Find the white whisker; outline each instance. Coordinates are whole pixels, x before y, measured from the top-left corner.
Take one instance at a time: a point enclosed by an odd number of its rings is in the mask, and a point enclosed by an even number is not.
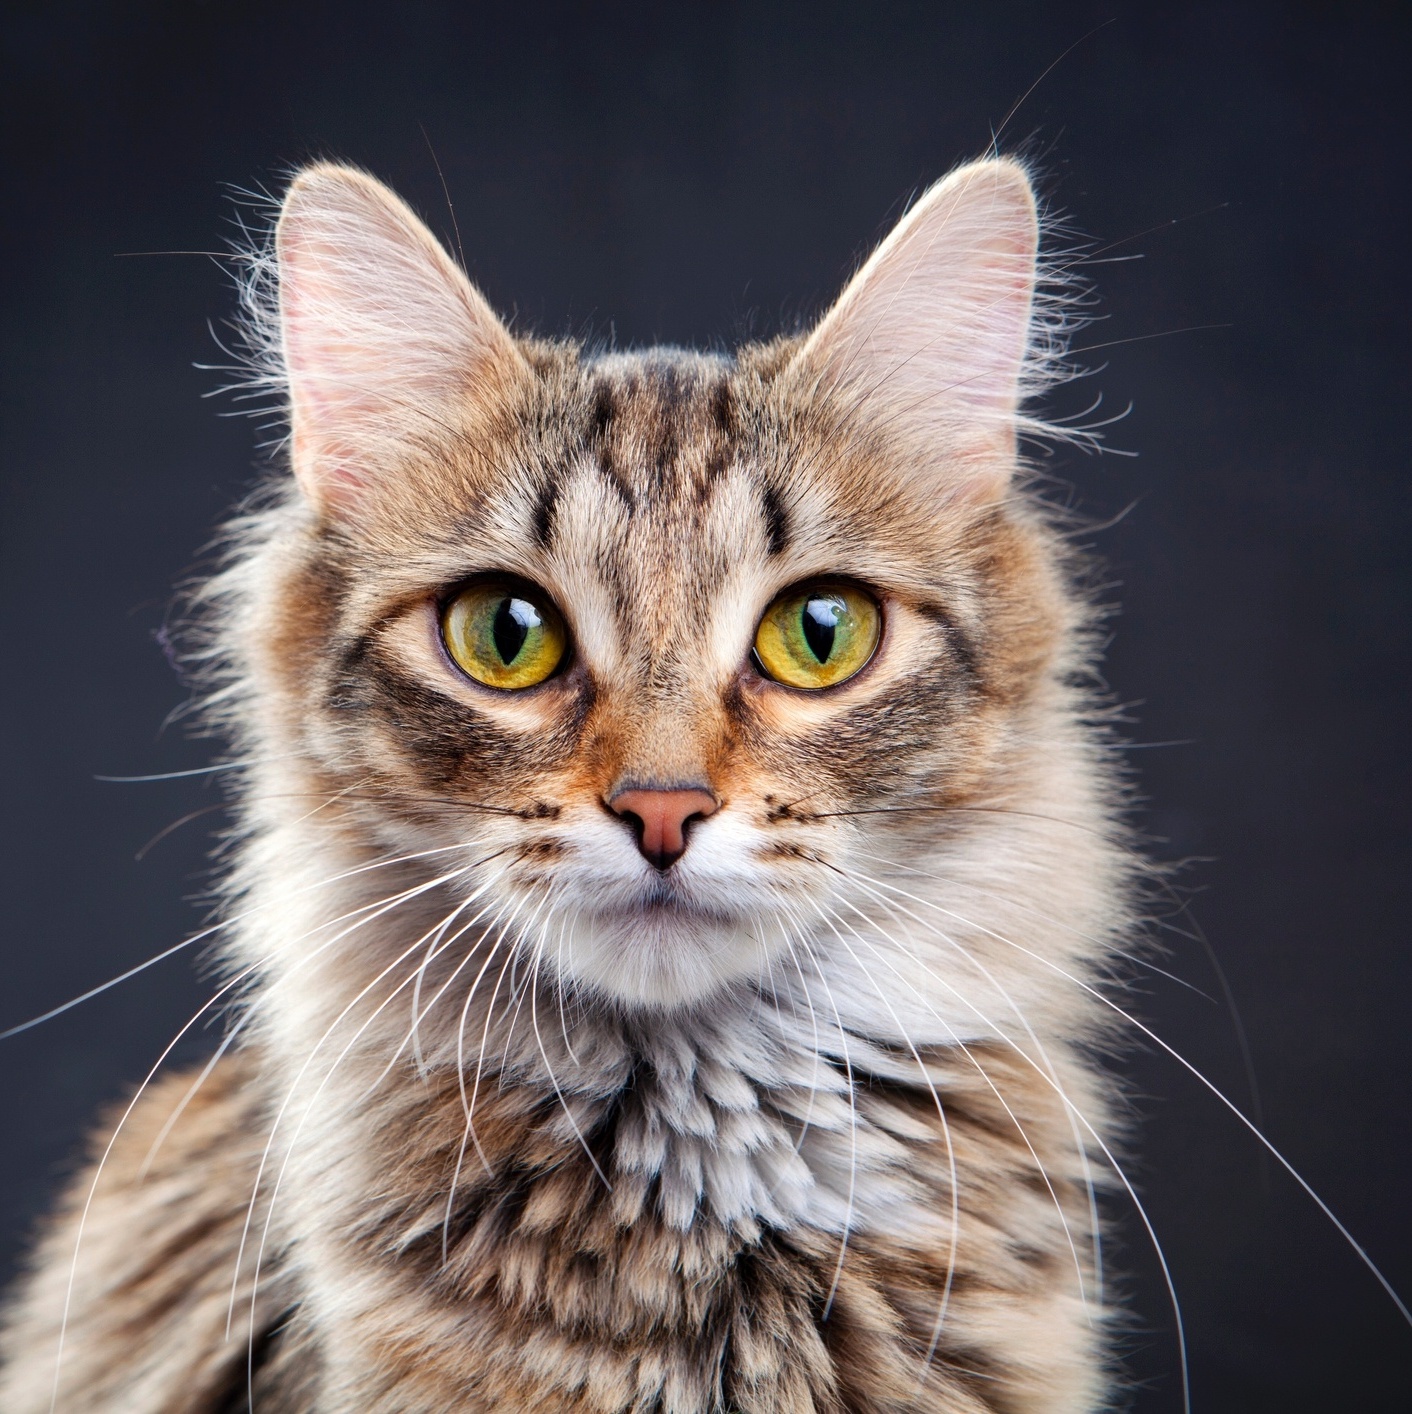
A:
[[[564,1096],[552,1063],[544,1046],[537,1019],[537,1002],[540,983],[540,968],[545,940],[541,935],[527,985],[530,990],[530,1006],[531,1024],[539,1052],[560,1107],[593,1169],[607,1191],[612,1192],[612,1183],[604,1172],[581,1130]],[[529,926],[533,926],[536,920],[531,918]],[[546,901],[550,891],[546,890]]]
[[[1254,1122],[1192,1063],[1154,1031],[1087,982],[1029,948],[932,902],[887,885],[917,902],[935,909],[1017,950],[1077,987],[1140,1032],[1181,1065],[1226,1107],[1288,1173],[1336,1229],[1391,1300],[1407,1324],[1412,1325],[1412,1312],[1366,1251],[1308,1182]]]
[[[306,1058],[276,1114],[258,1164],[252,1190],[235,1256],[225,1338],[230,1339],[235,1299],[246,1244],[264,1173],[278,1128],[299,1084],[321,1047],[344,1017],[398,964],[418,948],[424,940],[420,938],[384,969],[346,1005]],[[392,901],[327,941],[311,958],[318,955],[350,933],[411,900],[466,874],[475,865],[467,865],[432,880],[424,882],[393,897]]]
[[[1071,1128],[1088,1198],[1091,1237],[1096,1267],[1099,1262],[1102,1242],[1096,1192],[1087,1151],[1075,1127],[1071,1105],[1058,1078],[1058,1073],[1043,1044],[1020,1007],[996,979],[977,962],[968,958],[1000,994],[1020,1022],[1028,1038],[1035,1047],[1053,1085],[1064,1097],[1063,1111]],[[1063,1207],[1038,1154],[1021,1124],[1002,1095],[964,1044],[953,1034],[953,1042],[975,1065],[1015,1126],[1036,1164],[1057,1211],[1074,1264],[1080,1296],[1087,1314],[1089,1308],[1087,1285],[1075,1243]],[[884,962],[942,1024],[946,1024],[916,986],[883,958]],[[897,912],[885,898],[870,889],[877,901],[896,918]],[[850,903],[849,907],[868,923],[874,922]],[[916,962],[924,966],[914,949],[906,949]],[[864,882],[865,876],[855,873],[849,875],[857,882]],[[889,935],[888,940],[898,946],[903,946],[900,940]],[[1096,1295],[1101,1306],[1101,1287]]]
[[[272,900],[231,916],[191,936],[101,984],[60,1005],[0,1033],[1,1042],[51,1020],[194,945],[235,927],[268,908],[287,905],[287,898],[325,888],[329,885],[370,871],[445,853],[464,850],[466,846],[458,844],[375,861],[328,877],[315,883],[296,888],[277,901]]]
[[[960,1224],[959,1185],[955,1152],[951,1131],[944,1104],[927,1068],[886,994],[867,968],[863,966],[851,947],[838,931],[834,916],[820,906],[818,911],[838,940],[860,965],[892,1019],[899,1035],[903,1037],[916,1063],[924,1084],[934,1103],[941,1126],[947,1155],[950,1196],[950,1243],[945,1280],[939,1308],[923,1362],[923,1371],[932,1363],[941,1334],[953,1287],[959,1246]],[[857,931],[845,922],[844,926],[862,942],[867,942]],[[1030,1150],[1043,1175],[1044,1170],[1031,1146]],[[1055,1204],[1063,1221],[1062,1207],[1055,1194]],[[1080,1270],[1080,1293],[1083,1289],[1082,1274]],[[1075,1251],[1074,1258],[1077,1269],[1079,1260]],[[1066,1236],[1068,1230],[1065,1222]]]

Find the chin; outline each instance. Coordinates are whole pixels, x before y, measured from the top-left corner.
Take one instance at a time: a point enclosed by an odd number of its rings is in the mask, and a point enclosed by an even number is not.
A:
[[[634,908],[581,913],[567,931],[556,961],[566,980],[624,1006],[654,1010],[685,1008],[703,1001],[728,988],[761,976],[770,956],[761,930],[740,919],[664,902],[650,902]]]

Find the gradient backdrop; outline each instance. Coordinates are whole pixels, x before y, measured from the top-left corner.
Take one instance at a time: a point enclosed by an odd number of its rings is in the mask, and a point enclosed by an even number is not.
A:
[[[231,187],[276,186],[286,165],[316,154],[348,157],[390,181],[444,232],[451,224],[429,145],[440,158],[474,279],[525,327],[685,343],[771,332],[819,309],[917,188],[988,144],[992,128],[1038,79],[1002,140],[1037,157],[1050,198],[1121,262],[1093,265],[1103,320],[1082,337],[1100,371],[1064,403],[1133,411],[1108,434],[1122,456],[1061,455],[1053,468],[1095,522],[1117,601],[1109,680],[1130,713],[1149,830],[1185,869],[1192,909],[1169,935],[1170,968],[1197,991],[1158,978],[1134,1002],[1160,1033],[1248,1109],[1405,1293],[1412,1293],[1409,890],[1409,648],[1407,35],[1393,8],[1086,4],[736,5],[10,3],[1,17],[0,619],[3,782],[1,1028],[52,1006],[174,944],[196,926],[215,812],[148,844],[167,825],[218,800],[199,778],[137,785],[95,779],[198,767],[208,751],[161,724],[183,695],[154,639],[171,587],[252,473],[255,433],[220,397],[212,333],[233,303],[220,264],[186,252],[220,251],[232,231]],[[1149,1047],[1130,1061],[1141,1124],[1133,1168],[1183,1301],[1198,1411],[1388,1411],[1412,1408],[1412,1334],[1324,1217],[1191,1075]],[[0,1259],[11,1262],[95,1106],[136,1082],[207,991],[181,955],[32,1032],[0,1043]],[[1180,1408],[1174,1324],[1148,1240],[1129,1209],[1116,1206],[1135,1319],[1130,1352],[1142,1414]],[[1199,923],[1230,979],[1260,1087],[1253,1102],[1229,1005],[1193,925]]]

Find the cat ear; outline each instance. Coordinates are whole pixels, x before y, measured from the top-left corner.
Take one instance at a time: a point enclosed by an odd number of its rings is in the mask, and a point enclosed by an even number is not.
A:
[[[1039,230],[1034,196],[1026,172],[1012,160],[988,160],[962,167],[928,189],[873,254],[813,332],[798,357],[807,372],[838,392],[859,413],[897,435],[932,467],[938,490],[982,500],[1002,495],[1013,470],[1035,282]]]
[[[451,422],[457,402],[490,396],[525,364],[506,328],[423,223],[393,192],[366,174],[344,166],[317,163],[297,173],[285,197],[275,233],[280,344],[289,400],[293,467],[301,489],[318,511],[335,514],[352,506],[395,464],[396,454],[422,431]]]

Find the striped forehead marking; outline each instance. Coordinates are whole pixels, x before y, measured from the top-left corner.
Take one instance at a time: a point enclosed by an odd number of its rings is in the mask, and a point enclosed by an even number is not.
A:
[[[566,427],[566,466],[586,455],[631,517],[643,506],[702,505],[709,501],[728,467],[734,464],[741,440],[732,367],[726,360],[665,350],[632,361],[606,360],[611,366],[589,369],[589,386],[575,426]],[[529,514],[533,541],[542,551],[550,549],[560,528],[560,505],[567,477],[564,466],[545,465]],[[763,479],[759,483],[759,507],[770,555],[782,554],[790,542],[788,514],[778,488]]]

